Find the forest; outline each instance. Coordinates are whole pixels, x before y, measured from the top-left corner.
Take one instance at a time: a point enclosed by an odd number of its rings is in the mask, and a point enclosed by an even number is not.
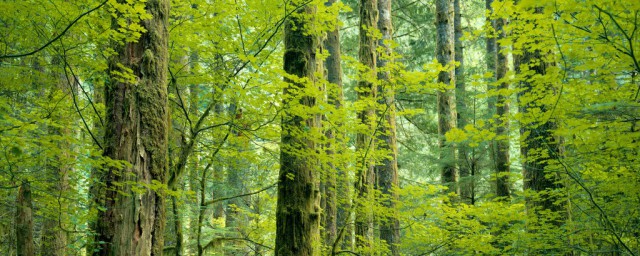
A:
[[[640,1],[594,0],[11,0],[0,0],[0,255],[57,255],[277,255],[281,256],[362,255],[640,255]]]

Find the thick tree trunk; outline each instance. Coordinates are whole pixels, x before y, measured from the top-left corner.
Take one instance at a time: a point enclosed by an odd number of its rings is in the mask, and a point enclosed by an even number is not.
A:
[[[147,32],[142,34],[137,42],[114,43],[116,54],[109,63],[111,77],[105,91],[106,121],[104,156],[128,163],[120,168],[110,167],[104,175],[103,181],[106,187],[103,198],[98,202],[105,210],[100,212],[98,219],[98,240],[101,244],[97,255],[162,255],[165,220],[165,204],[162,190],[150,190],[144,185],[166,184],[167,164],[168,111],[167,102],[167,63],[168,59],[167,44],[168,40],[167,23],[169,12],[169,0],[151,0],[146,3],[146,11],[154,17],[140,22]],[[121,66],[131,69],[134,80],[117,75],[117,72],[126,73]]]
[[[456,104],[454,91],[448,88],[437,92],[437,99],[438,127],[440,154],[440,159],[442,167],[441,172],[441,182],[449,187],[451,192],[456,192],[456,183],[458,180],[458,175],[456,169],[456,160],[455,147],[448,145],[445,139],[445,134],[452,129],[456,127]],[[454,15],[453,0],[436,0],[436,27],[437,31],[436,50],[436,55],[438,62],[442,65],[450,65],[454,59],[454,39],[453,35],[454,29]],[[441,71],[438,76],[438,82],[448,87],[454,84],[453,71]]]
[[[467,101],[472,100],[468,96],[466,91],[464,63],[464,47],[461,40],[463,33],[461,21],[462,16],[460,0],[454,0],[454,51],[455,61],[460,64],[454,69],[455,75],[457,121],[457,128],[462,129],[467,125],[469,119],[474,118],[471,114],[467,106]],[[458,149],[458,164],[460,179],[460,197],[463,203],[474,204],[475,200],[475,184],[474,175],[475,161],[475,157],[470,154],[469,148],[465,145],[460,145]]]
[[[495,143],[496,187],[496,195],[507,201],[511,194],[509,178],[510,169],[509,136],[509,102],[508,95],[509,84],[505,80],[499,83],[496,107],[496,113],[498,117],[496,130],[497,138]],[[508,61],[505,51],[507,49],[498,42],[496,45],[497,49],[496,54],[496,64],[495,77],[497,82],[505,78],[508,67]],[[505,38],[506,34],[503,28],[506,21],[502,18],[496,20],[495,25],[498,40]]]
[[[381,160],[381,164],[376,166],[375,174],[378,182],[378,187],[383,195],[387,196],[382,205],[390,210],[391,215],[387,216],[381,216],[380,231],[380,239],[386,242],[391,252],[391,255],[399,255],[398,245],[400,241],[399,224],[395,201],[398,200],[398,195],[394,190],[398,185],[397,145],[396,140],[396,117],[394,87],[389,80],[389,72],[385,71],[378,71],[377,74],[379,80],[378,91],[381,95],[378,98],[378,105],[385,106],[383,111],[379,111],[378,116],[384,116],[384,124],[379,125],[380,129],[378,139],[382,144],[378,145],[378,149],[386,153],[386,157]],[[377,26],[383,36],[378,40],[378,44],[385,49],[383,55],[391,56],[390,40],[392,40],[392,0],[378,0],[377,6],[379,12]],[[383,68],[388,64],[388,58],[381,55],[377,57],[376,67]]]
[[[356,181],[357,204],[355,227],[356,243],[356,247],[367,248],[371,245],[371,240],[373,237],[373,213],[370,207],[364,206],[373,202],[374,176],[374,165],[372,158],[375,143],[371,136],[370,132],[375,129],[375,99],[377,95],[377,89],[374,83],[367,78],[374,77],[376,73],[376,59],[377,55],[376,50],[377,45],[375,39],[366,31],[377,28],[377,19],[378,15],[377,4],[377,0],[360,0],[360,7],[359,38],[359,60],[367,69],[363,75],[363,79],[358,82],[357,89],[357,102],[362,108],[357,114],[359,122],[365,125],[369,129],[358,131],[356,138],[356,149],[358,157]]]
[[[297,13],[303,17],[289,17],[285,25],[285,38],[284,69],[288,74],[309,79],[309,83],[295,82],[290,79],[285,79],[288,84],[284,91],[283,105],[284,109],[281,126],[282,130],[280,164],[276,218],[276,239],[275,254],[282,256],[296,255],[305,256],[319,254],[320,237],[319,230],[320,215],[317,161],[312,157],[315,150],[315,142],[309,136],[309,130],[317,129],[316,116],[306,117],[300,116],[291,110],[297,106],[314,107],[316,98],[306,95],[299,95],[308,86],[315,86],[311,83],[315,80],[314,73],[317,65],[315,53],[318,42],[317,36],[309,34],[304,30],[308,19],[312,19],[315,14],[315,7],[307,5],[299,9]]]
[[[18,193],[16,204],[15,226],[17,255],[20,256],[31,256],[35,255],[35,246],[33,234],[33,212],[32,199],[30,187],[30,183],[28,181],[24,181],[20,187]]]
[[[536,210],[544,211],[559,212],[564,210],[564,206],[557,203],[559,199],[557,194],[552,192],[561,187],[557,173],[551,173],[547,169],[549,160],[560,156],[561,150],[561,142],[553,135],[553,130],[557,127],[554,121],[550,119],[541,120],[529,114],[530,110],[535,108],[537,112],[545,113],[549,110],[547,105],[540,102],[543,98],[555,95],[553,85],[531,79],[532,76],[544,76],[547,72],[547,66],[551,65],[546,61],[543,53],[538,50],[522,49],[524,53],[515,56],[515,69],[518,74],[534,71],[519,83],[520,91],[518,95],[518,101],[519,111],[527,122],[521,122],[520,126],[521,154],[523,162],[524,189],[536,193],[540,198],[526,197],[527,208],[532,210],[532,213],[540,213]],[[562,220],[557,220],[553,222],[558,226],[562,225]],[[542,8],[535,8],[535,13],[542,13]]]

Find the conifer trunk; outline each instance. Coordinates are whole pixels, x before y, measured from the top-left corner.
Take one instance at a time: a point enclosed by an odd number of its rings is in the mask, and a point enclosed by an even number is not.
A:
[[[438,76],[438,82],[448,87],[437,92],[437,98],[438,128],[439,139],[441,170],[441,182],[449,187],[450,191],[456,192],[456,183],[458,179],[456,168],[456,160],[455,148],[451,145],[447,145],[445,138],[445,134],[452,129],[456,127],[456,105],[454,90],[448,88],[454,84],[453,71],[441,71]],[[454,18],[453,0],[436,0],[436,27],[437,31],[436,50],[436,58],[442,66],[451,64],[454,59]]]
[[[544,76],[547,72],[547,67],[552,64],[547,62],[543,53],[539,50],[523,49],[522,54],[514,56],[516,73],[520,74],[532,71],[532,74],[526,76],[519,84],[518,103],[519,111],[525,119],[534,119],[521,122],[520,134],[521,145],[520,149],[523,163],[524,189],[535,193],[541,197],[537,199],[526,197],[527,208],[535,211],[533,212],[548,210],[552,212],[558,212],[564,209],[563,205],[557,203],[558,199],[557,194],[549,193],[561,187],[557,182],[559,178],[556,173],[551,173],[547,170],[548,162],[561,154],[561,142],[554,136],[553,131],[557,126],[552,119],[533,118],[529,113],[531,109],[545,113],[549,110],[548,106],[539,101],[545,97],[549,97],[555,94],[553,85],[530,79],[534,76]],[[542,8],[535,8],[534,13],[542,13]],[[557,220],[553,222],[559,227],[562,222]]]
[[[15,224],[17,256],[31,256],[35,255],[35,246],[33,234],[33,212],[32,199],[30,185],[29,181],[24,181],[19,188],[16,204],[16,208]]]
[[[284,91],[283,104],[284,110],[281,124],[282,130],[279,180],[278,187],[278,197],[276,215],[276,239],[275,254],[281,256],[306,256],[319,254],[320,237],[319,230],[320,213],[317,163],[310,153],[315,151],[315,142],[309,137],[308,131],[317,128],[315,116],[303,117],[291,111],[295,106],[311,107],[315,105],[315,98],[307,95],[300,95],[307,86],[315,86],[310,83],[296,82],[289,79],[285,79],[288,84]],[[284,69],[288,74],[309,79],[311,83],[315,80],[314,73],[317,65],[315,53],[318,42],[317,36],[309,34],[305,30],[307,20],[312,18],[315,13],[315,7],[307,5],[297,11],[298,17],[290,16],[285,24],[285,38]]]
[[[506,200],[511,196],[509,177],[510,169],[509,137],[509,103],[508,94],[509,84],[505,81],[501,81],[498,86],[498,93],[496,107],[496,113],[498,117],[496,132],[498,138],[495,143],[496,187],[496,195]],[[504,51],[506,47],[497,42],[496,45],[496,63],[495,78],[497,82],[505,77],[508,69],[508,59]],[[505,38],[506,34],[503,28],[505,24],[505,19],[501,18],[496,20],[495,25],[498,40]]]
[[[372,156],[375,145],[371,132],[374,129],[376,120],[374,103],[377,95],[377,89],[374,83],[369,79],[376,75],[376,59],[377,55],[376,50],[377,45],[375,39],[366,31],[377,28],[377,19],[378,15],[377,4],[377,0],[360,0],[359,43],[359,59],[362,65],[367,68],[366,72],[358,83],[357,88],[357,99],[358,103],[362,108],[357,114],[359,122],[365,125],[368,129],[362,130],[357,133],[356,140],[356,149],[358,157],[356,181],[356,189],[358,205],[356,213],[355,229],[356,241],[356,246],[362,248],[366,248],[371,245],[370,241],[373,237],[373,213],[370,208],[363,205],[372,203],[374,184],[374,165],[372,160]]]
[[[488,93],[494,91],[493,81],[495,81],[496,61],[497,57],[495,32],[495,21],[487,15],[485,22],[488,30],[486,38],[486,46],[485,59],[487,71],[495,74],[488,79],[486,90]],[[496,144],[495,140],[490,140],[488,143],[488,152],[490,164],[490,169],[493,173],[497,173],[496,162]],[[495,97],[491,96],[487,96],[487,109],[486,118],[490,119],[494,118],[496,101]],[[493,14],[493,8],[492,6],[493,0],[485,0],[485,7],[489,15]]]
[[[345,206],[349,199],[348,192],[348,181],[345,168],[339,162],[335,163],[331,162],[326,174],[325,189],[326,199],[323,207],[325,216],[324,228],[325,230],[325,245],[331,247],[336,239],[343,239],[345,238],[338,238],[337,227],[345,227],[347,219],[348,206]],[[325,60],[324,66],[326,70],[327,80],[335,89],[330,89],[326,91],[328,103],[332,105],[339,111],[343,100],[342,75],[339,28],[338,27],[328,32],[324,43],[324,47],[329,54]],[[337,128],[328,128],[326,132],[326,137],[330,142],[328,146],[327,154],[330,159],[335,159],[332,155],[341,154],[345,145],[341,142],[344,135],[342,132],[342,120],[336,120]],[[324,4],[329,7],[335,4],[336,0],[329,0]],[[337,199],[339,194],[341,199]]]
[[[105,141],[103,155],[115,160],[125,161],[129,164],[120,168],[110,167],[104,175],[103,181],[106,187],[98,203],[104,210],[100,211],[97,226],[98,240],[101,244],[97,255],[162,255],[165,220],[165,205],[163,191],[149,189],[142,185],[166,184],[167,164],[168,111],[167,100],[167,63],[168,59],[167,44],[168,40],[167,23],[169,12],[169,0],[149,0],[144,8],[153,17],[139,23],[146,30],[136,42],[127,42],[123,44],[117,42],[113,44],[116,54],[109,62],[110,79],[105,91],[106,118]],[[123,71],[120,65],[130,69],[135,79],[124,79],[115,73]],[[118,25],[114,19],[114,26]]]
[[[381,216],[380,233],[380,239],[386,242],[391,252],[391,255],[399,255],[398,245],[400,241],[399,226],[399,221],[397,218],[396,200],[398,200],[398,196],[394,189],[398,184],[397,148],[396,137],[396,117],[394,87],[389,80],[389,71],[378,71],[377,74],[379,80],[379,84],[377,90],[380,95],[378,98],[379,105],[384,106],[382,111],[377,114],[383,116],[385,123],[380,125],[378,140],[383,143],[377,147],[381,150],[386,153],[386,157],[381,160],[381,164],[377,165],[375,172],[378,182],[378,187],[383,195],[387,196],[387,199],[382,202],[382,205],[390,210],[391,216]],[[383,36],[378,40],[378,44],[384,48],[384,55],[391,55],[391,49],[389,40],[392,40],[392,34],[393,30],[392,21],[392,0],[378,0],[377,4],[379,13],[377,26]],[[378,68],[382,68],[388,65],[388,60],[380,56],[376,58]]]
[[[470,119],[474,118],[467,107],[467,103],[470,99],[467,94],[466,89],[465,78],[464,47],[461,39],[463,35],[461,20],[462,17],[460,0],[454,0],[454,52],[455,60],[458,64],[455,69],[455,79],[457,120],[457,128],[464,129]],[[475,165],[475,158],[470,154],[469,149],[465,144],[458,147],[458,164],[460,180],[460,197],[463,202],[470,204],[475,203],[475,181],[473,176]]]

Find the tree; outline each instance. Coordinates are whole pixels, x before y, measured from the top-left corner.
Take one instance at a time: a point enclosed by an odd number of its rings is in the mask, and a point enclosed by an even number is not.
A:
[[[22,256],[31,256],[35,255],[35,247],[33,231],[33,207],[30,184],[28,181],[24,181],[20,186],[16,204],[17,204],[16,217],[15,215],[16,224],[15,224],[17,255]]]
[[[378,56],[376,56],[376,63],[378,83],[378,105],[382,106],[383,110],[378,110],[377,115],[383,119],[384,124],[379,125],[379,133],[377,137],[380,144],[376,146],[384,155],[381,163],[375,166],[375,176],[377,177],[378,187],[382,194],[382,206],[388,209],[390,213],[388,216],[380,216],[381,220],[380,229],[380,238],[387,243],[392,255],[399,255],[398,245],[400,241],[400,227],[397,212],[396,203],[398,196],[395,190],[398,189],[398,174],[396,132],[395,86],[390,82],[390,72],[384,69],[389,67],[388,62],[393,60],[391,45],[393,31],[392,22],[392,0],[377,0],[378,18],[377,27],[383,36],[378,40],[378,44],[382,49],[378,51]]]
[[[378,9],[377,0],[360,0],[359,23],[359,48],[358,55],[360,63],[364,68],[364,72],[360,75],[357,87],[357,104],[359,104],[357,115],[358,121],[361,128],[357,131],[356,144],[356,149],[358,156],[358,162],[356,165],[356,199],[357,206],[355,227],[356,241],[356,246],[364,250],[370,247],[373,236],[373,216],[372,207],[369,205],[374,197],[373,189],[374,189],[375,176],[374,163],[372,155],[375,148],[375,142],[370,131],[375,131],[376,124],[375,105],[377,94],[377,87],[375,83],[376,72],[377,46],[377,42],[374,36],[377,27]]]
[[[315,142],[309,137],[311,132],[317,128],[317,120],[313,114],[300,113],[293,110],[302,107],[313,107],[316,103],[316,98],[304,93],[313,87],[315,79],[316,61],[315,52],[318,45],[318,38],[310,31],[305,30],[315,14],[315,7],[308,5],[304,5],[297,10],[295,16],[288,17],[285,26],[285,38],[284,69],[288,75],[285,79],[288,84],[284,91],[283,105],[284,109],[281,126],[282,130],[279,179],[278,184],[278,197],[276,219],[276,244],[275,251],[276,255],[317,255],[320,241],[319,226],[320,216],[318,179],[315,159],[311,153],[315,150]]]
[[[167,141],[168,131],[167,80],[168,57],[167,44],[168,40],[167,21],[169,14],[169,0],[153,0],[145,3],[143,7],[152,17],[141,17],[140,24],[145,32],[136,40],[116,41],[113,46],[116,53],[109,62],[110,79],[105,91],[106,117],[104,156],[125,162],[117,167],[108,167],[102,179],[104,189],[98,199],[98,205],[105,208],[100,211],[97,226],[98,240],[101,245],[97,255],[162,255],[164,244],[165,207],[163,189],[167,181]],[[116,17],[113,22],[116,27],[124,17]]]
[[[495,32],[497,33],[496,54],[496,62],[495,79],[498,84],[497,89],[496,111],[497,116],[496,127],[496,132],[497,138],[495,144],[496,188],[496,196],[507,199],[511,196],[509,177],[510,170],[509,135],[509,84],[506,80],[506,75],[509,65],[507,55],[507,48],[502,42],[506,35],[504,28],[506,21],[504,18],[498,18],[495,22]]]
[[[442,83],[443,88],[437,92],[438,133],[440,137],[439,143],[440,151],[440,159],[442,167],[441,176],[441,182],[449,186],[452,192],[456,191],[455,187],[458,180],[458,175],[455,167],[456,159],[455,149],[453,145],[449,145],[445,139],[445,134],[456,127],[456,115],[455,96],[454,91],[450,87],[455,84],[455,79],[452,68],[439,72],[438,79],[438,83]],[[454,9],[452,0],[436,0],[436,18],[437,36],[436,57],[439,63],[444,66],[452,64],[454,59],[454,24],[453,19]]]
[[[462,24],[462,16],[460,0],[454,0],[454,56],[457,64],[455,70],[455,88],[457,119],[457,129],[464,129],[468,122],[473,117],[467,106],[467,102],[470,98],[466,89],[465,67],[464,58],[464,46],[462,40],[463,33]],[[475,175],[477,166],[475,157],[470,150],[467,145],[461,144],[458,147],[458,163],[460,182],[460,196],[463,202],[471,204],[475,204]]]

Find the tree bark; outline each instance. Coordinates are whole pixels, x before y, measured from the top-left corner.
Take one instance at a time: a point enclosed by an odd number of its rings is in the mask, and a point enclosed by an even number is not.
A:
[[[463,35],[461,20],[462,17],[460,0],[454,0],[454,52],[455,60],[458,64],[455,69],[455,89],[457,117],[457,128],[463,130],[467,124],[469,119],[476,118],[471,115],[466,103],[469,99],[466,91],[464,63],[464,47],[461,39]],[[460,180],[460,197],[463,203],[474,204],[475,200],[475,182],[473,173],[475,172],[475,158],[470,152],[469,148],[465,145],[458,146],[458,164]]]
[[[336,239],[345,239],[338,237],[337,228],[347,226],[347,222],[349,207],[347,204],[349,199],[349,183],[347,177],[346,168],[339,162],[330,162],[325,178],[325,202],[323,207],[325,216],[324,226],[325,234],[325,245],[331,248]],[[343,99],[343,91],[339,28],[337,27],[332,30],[327,32],[327,36],[324,42],[324,47],[329,54],[325,60],[324,65],[327,76],[327,80],[332,88],[326,90],[328,103],[334,106],[337,112],[341,110]],[[326,131],[326,137],[330,143],[327,146],[327,154],[330,159],[335,159],[332,155],[340,155],[345,146],[342,139],[345,135],[343,134],[342,127],[343,120],[335,120],[336,128],[328,128]],[[336,0],[329,0],[324,3],[328,8],[337,2]],[[341,199],[336,198],[339,194]]]
[[[373,213],[370,208],[364,205],[372,203],[374,183],[374,164],[372,160],[372,156],[375,145],[374,141],[369,133],[374,129],[376,120],[374,103],[377,95],[377,88],[370,78],[375,77],[376,71],[376,59],[377,55],[376,50],[377,45],[375,40],[368,30],[377,28],[377,19],[378,15],[377,4],[377,0],[360,0],[359,43],[359,59],[362,65],[367,68],[357,86],[357,102],[362,108],[357,114],[359,122],[368,128],[367,129],[358,131],[356,138],[356,150],[358,157],[356,181],[357,205],[355,226],[356,246],[363,249],[370,247],[373,236]]]
[[[487,72],[493,72],[493,76],[488,78],[486,90],[488,94],[494,90],[495,77],[497,53],[496,47],[495,26],[495,22],[491,17],[487,16],[486,19],[486,24],[487,28],[485,62],[486,62]],[[490,169],[493,173],[497,173],[496,162],[496,141],[492,139],[488,143],[488,152],[490,164]],[[496,101],[495,97],[488,95],[487,100],[487,109],[486,118],[490,119],[494,118],[496,107]],[[493,14],[493,8],[492,6],[493,0],[485,0],[485,6],[487,11],[490,15]]]
[[[547,67],[553,64],[546,61],[543,53],[539,50],[533,50],[525,48],[521,54],[515,56],[515,69],[518,74],[529,73],[519,84],[518,103],[519,111],[525,119],[532,119],[531,121],[521,122],[520,126],[521,154],[523,162],[524,189],[536,193],[540,197],[536,199],[529,196],[526,197],[527,208],[536,213],[547,210],[557,212],[564,210],[564,205],[556,203],[559,199],[555,193],[548,193],[561,188],[558,175],[547,170],[548,161],[555,157],[559,157],[561,152],[560,140],[555,137],[553,131],[557,126],[552,119],[541,120],[530,115],[530,110],[535,109],[543,114],[549,111],[548,106],[539,101],[555,94],[553,86],[531,78],[547,75]],[[562,220],[557,220],[553,223],[558,226],[562,225]],[[534,13],[542,13],[542,8],[535,8]],[[532,21],[520,21],[524,22],[534,22]]]
[[[509,84],[505,81],[499,81],[505,78],[508,67],[508,60],[505,52],[506,48],[497,41],[496,46],[496,62],[495,79],[499,82],[498,89],[498,93],[496,105],[496,113],[498,117],[496,124],[496,132],[497,138],[495,143],[496,179],[496,195],[501,198],[508,201],[511,194],[509,175],[510,171],[509,134],[509,102],[508,95]],[[496,19],[495,26],[498,40],[505,38],[506,34],[503,28],[506,22],[504,18]]]
[[[28,181],[24,181],[18,191],[16,206],[15,226],[17,255],[20,256],[31,256],[35,255],[35,246],[33,234],[33,212],[32,199],[30,187],[30,183]]]
[[[378,98],[378,104],[382,106],[384,110],[378,113],[379,116],[384,116],[384,124],[380,125],[378,141],[382,142],[377,148],[386,154],[386,155],[376,167],[375,173],[378,181],[378,187],[385,198],[382,202],[383,206],[390,210],[390,216],[381,216],[380,233],[380,239],[386,242],[390,249],[391,255],[399,255],[398,245],[400,241],[399,226],[399,222],[397,214],[396,203],[398,196],[394,189],[398,186],[397,144],[396,139],[396,117],[394,87],[389,80],[390,73],[387,71],[382,71],[378,70],[377,75],[380,84],[378,86],[377,91],[381,94]],[[392,51],[390,44],[392,37],[393,30],[392,21],[392,0],[378,0],[377,6],[379,12],[377,26],[383,36],[378,40],[378,44],[384,48],[384,53],[377,56],[376,61],[377,68],[385,68],[388,64],[388,59],[391,55]]]
[[[448,145],[445,139],[445,134],[452,129],[456,127],[456,105],[454,90],[450,89],[450,86],[455,84],[454,80],[453,71],[443,71],[438,74],[438,82],[448,87],[437,92],[438,133],[439,135],[440,159],[442,167],[441,172],[441,182],[449,187],[450,192],[457,192],[456,183],[458,180],[458,175],[456,169],[456,160],[455,147]],[[436,27],[437,31],[436,50],[436,55],[438,62],[442,65],[450,65],[454,59],[454,39],[453,35],[454,29],[454,15],[453,0],[436,0]]]
[[[105,185],[104,197],[97,202],[104,209],[98,213],[98,241],[102,242],[96,255],[162,255],[164,246],[165,206],[163,191],[159,189],[149,189],[147,185],[166,184],[167,164],[168,110],[167,101],[167,80],[168,44],[167,20],[169,13],[169,0],[151,0],[146,3],[145,9],[153,17],[139,23],[147,31],[141,35],[137,42],[114,42],[116,55],[109,62],[110,79],[105,91],[106,119],[105,140],[103,156],[116,160],[128,163],[121,168],[109,167],[102,181]],[[122,66],[131,70],[135,80],[124,79],[116,73],[123,72]],[[113,26],[117,28],[117,21],[113,20]]]
[[[284,69],[288,74],[303,78],[308,78],[309,82],[298,82],[285,78],[288,85],[284,90],[283,105],[284,110],[281,124],[282,130],[279,180],[278,187],[278,197],[276,215],[276,239],[275,254],[281,256],[298,255],[303,256],[319,254],[320,237],[319,230],[320,213],[318,179],[317,161],[313,156],[316,147],[313,139],[309,138],[309,131],[317,128],[316,117],[312,115],[304,117],[290,111],[297,106],[314,107],[316,98],[302,94],[307,86],[313,86],[314,74],[317,65],[315,53],[318,43],[318,38],[304,29],[315,14],[315,7],[307,5],[297,10],[298,17],[290,16],[285,24],[285,38]]]

